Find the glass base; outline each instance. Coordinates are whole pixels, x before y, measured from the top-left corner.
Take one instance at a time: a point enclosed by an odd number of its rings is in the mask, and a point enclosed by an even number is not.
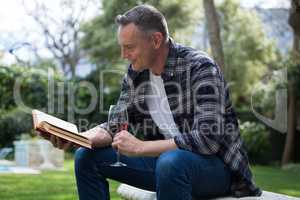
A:
[[[119,167],[128,166],[124,163],[120,162],[116,162],[112,164],[109,166],[115,167]]]

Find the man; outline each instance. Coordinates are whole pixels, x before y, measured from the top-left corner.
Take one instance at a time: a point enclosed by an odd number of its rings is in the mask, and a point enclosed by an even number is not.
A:
[[[157,200],[187,200],[229,195],[240,196],[258,196],[262,193],[254,184],[248,164],[247,155],[243,148],[239,133],[237,121],[222,74],[217,64],[205,55],[193,49],[176,44],[169,36],[166,20],[162,14],[152,6],[143,5],[132,8],[124,14],[116,17],[116,22],[118,26],[118,41],[121,48],[122,57],[130,62],[127,73],[124,77],[120,96],[117,105],[126,107],[132,132],[124,131],[118,132],[113,138],[105,123],[83,133],[93,140],[94,150],[79,148],[75,155],[75,170],[79,197],[83,200],[109,199],[109,194],[107,178],[117,180],[146,190],[157,191]],[[111,167],[110,164],[116,161],[116,148],[121,154],[121,161],[127,165],[122,167]],[[60,148],[66,148],[71,144],[64,144],[58,139],[51,136],[52,143]],[[144,140],[140,140],[133,135],[138,133],[143,134]]]

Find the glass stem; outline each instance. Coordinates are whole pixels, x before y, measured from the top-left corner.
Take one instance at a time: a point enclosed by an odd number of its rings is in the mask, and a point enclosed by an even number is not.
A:
[[[117,162],[120,162],[120,154],[118,149],[116,153],[117,153]]]

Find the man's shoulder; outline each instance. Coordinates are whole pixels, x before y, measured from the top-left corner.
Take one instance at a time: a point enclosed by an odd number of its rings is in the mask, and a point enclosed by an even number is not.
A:
[[[191,47],[182,45],[180,44],[176,44],[176,51],[178,60],[180,60],[187,65],[193,67],[199,67],[205,64],[208,64],[215,65],[215,63],[213,59],[206,53],[204,52]]]
[[[223,76],[221,71],[219,67],[216,63],[208,54],[204,52],[191,47],[182,45],[177,43],[175,43],[175,49],[177,56],[177,68],[180,68],[182,72],[183,71],[189,71],[193,77],[198,77],[200,73],[204,76],[208,75],[211,76],[220,75],[221,78]]]

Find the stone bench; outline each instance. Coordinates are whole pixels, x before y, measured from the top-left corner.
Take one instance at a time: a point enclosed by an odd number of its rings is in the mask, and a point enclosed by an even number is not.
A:
[[[123,198],[129,200],[156,200],[156,193],[154,192],[143,190],[126,184],[122,184],[117,188],[117,193]],[[258,197],[246,197],[240,198],[226,197],[222,198],[212,199],[211,200],[259,200],[300,200],[300,198],[292,197],[284,195],[271,192],[263,191],[263,192],[262,196]]]

